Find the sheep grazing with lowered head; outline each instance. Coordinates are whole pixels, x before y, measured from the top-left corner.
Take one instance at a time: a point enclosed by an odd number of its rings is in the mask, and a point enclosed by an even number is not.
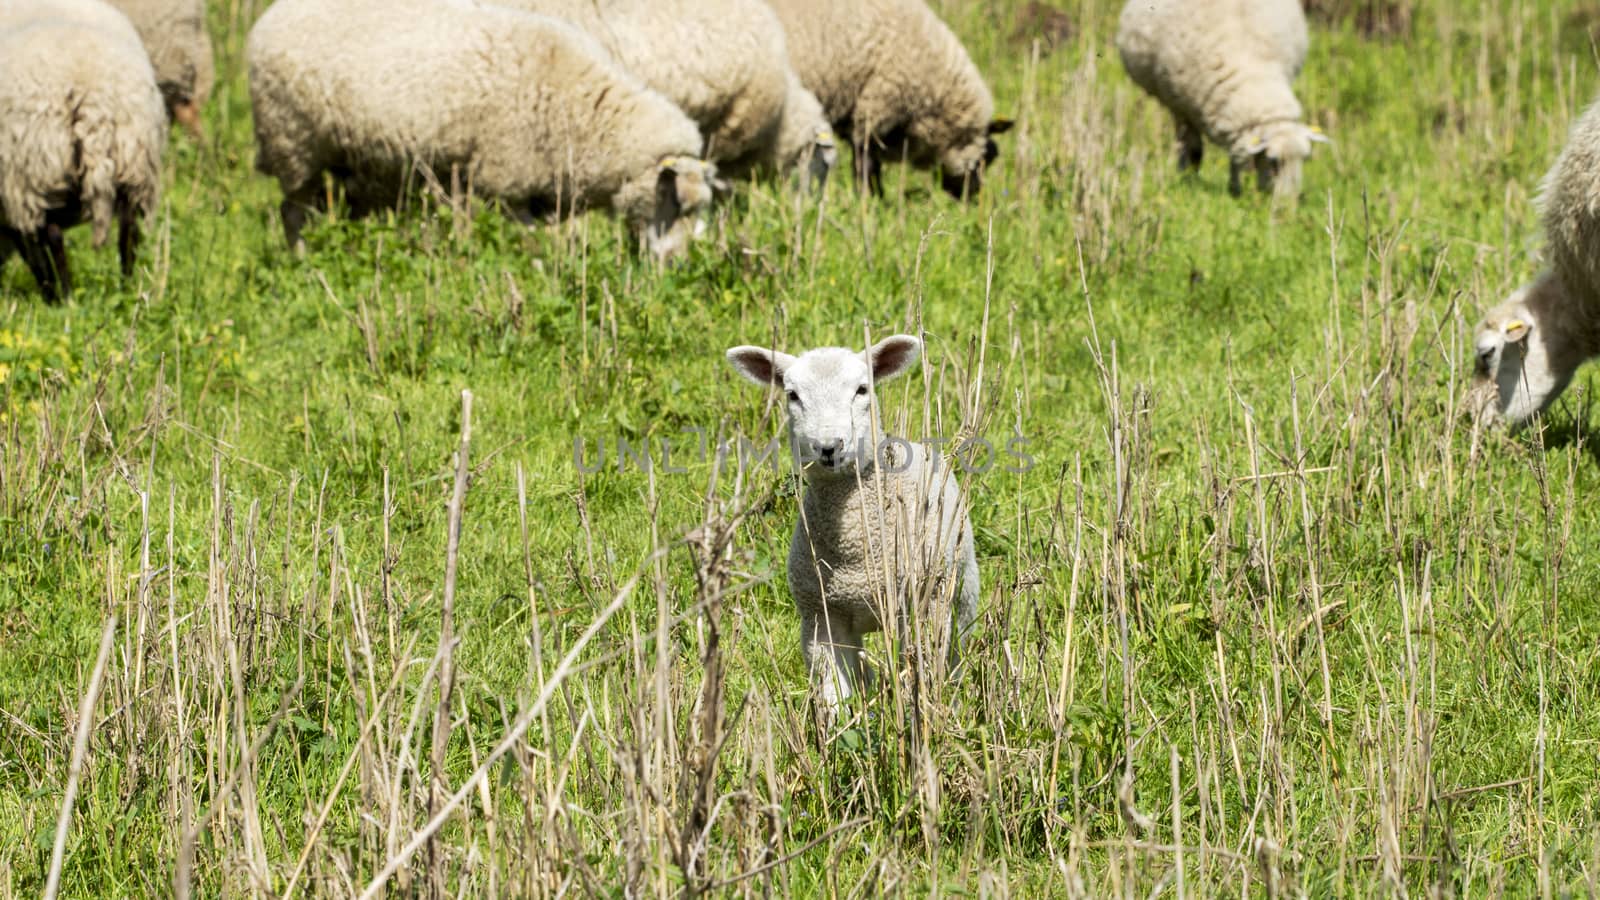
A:
[[[1169,109],[1177,129],[1180,169],[1196,168],[1202,162],[1206,138],[1226,149],[1230,157],[1230,192],[1242,193],[1241,173],[1254,166],[1259,188],[1286,198],[1299,196],[1303,162],[1311,155],[1313,144],[1328,140],[1317,129],[1300,121],[1304,112],[1291,87],[1305,61],[1308,45],[1307,24],[1299,0],[1129,0],[1121,13],[1116,43],[1129,78]]]
[[[1578,366],[1600,353],[1600,101],[1596,101],[1579,117],[1561,154],[1543,181],[1539,202],[1549,250],[1550,267],[1486,314],[1474,333],[1478,373],[1482,382],[1494,389],[1485,413],[1515,426],[1547,409],[1571,381]]]
[[[938,168],[944,190],[959,199],[977,195],[985,168],[999,155],[994,136],[1010,129],[1010,120],[994,118],[994,103],[989,88],[958,38],[921,0],[767,0],[787,31],[789,56],[804,85],[814,93],[837,133],[851,143],[858,185],[881,197],[881,164],[903,159],[921,168]]]
[[[641,245],[660,260],[681,252],[703,225],[700,217],[712,204],[715,166],[699,158],[702,142],[698,128],[680,109],[622,69],[588,36],[557,19],[465,0],[347,0],[331,6],[319,0],[278,0],[262,14],[246,42],[260,171],[278,179],[285,195],[281,209],[287,242],[298,249],[306,214],[323,197],[322,175],[329,172],[344,182],[354,215],[395,202],[420,171],[446,185],[459,181],[525,223],[591,208],[610,209],[628,224]]]
[[[167,106],[168,115],[196,137],[201,135],[200,110],[208,98],[214,82],[213,51],[205,20],[204,0],[108,0],[127,15],[137,30],[146,48]]]
[[[804,88],[790,64],[783,26],[762,0],[496,0],[501,5],[562,19],[589,35],[623,67],[675,103],[698,125],[705,140],[704,154],[725,175],[741,177],[758,172],[802,170],[814,181],[824,180],[837,155],[831,130],[817,99]]]
[[[96,247],[106,240],[114,221],[118,227],[118,248],[123,276],[131,275],[142,224],[155,213],[161,188],[161,160],[168,127],[153,71],[135,30],[123,14],[97,0],[5,0],[0,3],[0,264],[18,250],[48,300],[70,292],[73,285],[62,231],[81,222],[90,221]]]
[[[750,345],[728,349],[726,358],[741,375],[759,385],[780,388],[786,395],[790,444],[805,485],[789,555],[788,584],[801,619],[801,648],[814,682],[820,682],[822,706],[829,718],[864,678],[863,636],[888,625],[905,634],[906,617],[922,607],[935,611],[924,627],[934,648],[947,639],[949,660],[956,662],[960,642],[975,620],[979,591],[979,573],[967,507],[952,466],[945,465],[922,444],[887,438],[882,432],[874,387],[912,367],[921,351],[919,338],[898,334],[859,352],[841,348],[821,348],[796,356]]]

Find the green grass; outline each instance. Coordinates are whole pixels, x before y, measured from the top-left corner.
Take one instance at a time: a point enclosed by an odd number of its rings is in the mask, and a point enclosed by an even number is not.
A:
[[[780,185],[741,188],[685,263],[661,273],[631,255],[618,224],[597,216],[530,233],[487,212],[457,223],[443,210],[313,228],[304,260],[283,249],[273,184],[255,174],[241,47],[252,9],[212,6],[221,75],[202,144],[173,135],[165,208],[132,283],[117,280],[113,253],[71,236],[80,292],[60,307],[43,304],[19,263],[0,274],[0,830],[0,896],[43,889],[82,699],[106,617],[118,624],[66,849],[62,890],[76,896],[169,894],[186,851],[197,893],[358,892],[429,817],[441,622],[462,388],[475,396],[454,605],[455,679],[441,788],[454,791],[517,720],[601,610],[626,591],[525,735],[395,884],[465,893],[672,894],[755,873],[718,893],[1121,894],[1184,893],[1593,892],[1599,879],[1600,569],[1588,548],[1600,537],[1591,380],[1584,375],[1539,428],[1481,433],[1462,417],[1475,315],[1538,270],[1535,186],[1597,83],[1594,51],[1564,33],[1564,4],[1494,0],[1421,2],[1408,39],[1373,43],[1344,23],[1317,22],[1300,98],[1336,141],[1310,161],[1299,207],[1226,194],[1226,163],[1214,147],[1198,176],[1176,173],[1167,117],[1123,75],[1111,42],[1118,5],[1088,0],[1074,41],[1041,60],[1010,39],[1013,2],[940,4],[1018,125],[977,204],[958,207],[923,174],[893,174],[888,202],[862,204],[838,177],[820,229]],[[906,432],[1026,437],[1034,468],[968,480],[985,590],[966,677],[948,684],[876,640],[880,690],[836,732],[814,726],[783,569],[797,501],[787,469],[577,472],[573,441],[688,442],[686,427],[765,440],[780,432],[777,408],[721,361],[734,343],[774,343],[790,351],[918,328],[928,336],[927,370],[881,391],[888,419]],[[684,841],[688,821],[713,811],[704,845]],[[185,824],[211,813],[211,826],[186,843]],[[725,711],[707,728],[700,697]]]

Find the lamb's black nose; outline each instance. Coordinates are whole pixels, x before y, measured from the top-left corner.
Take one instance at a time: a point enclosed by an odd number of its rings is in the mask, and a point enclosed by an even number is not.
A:
[[[824,465],[831,466],[834,464],[837,447],[831,446],[819,447],[819,456],[820,460]]]

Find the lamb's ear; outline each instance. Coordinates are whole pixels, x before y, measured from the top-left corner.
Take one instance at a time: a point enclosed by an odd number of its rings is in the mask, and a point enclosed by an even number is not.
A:
[[[1515,343],[1524,340],[1532,328],[1526,320],[1518,318],[1511,318],[1502,323],[1500,330],[1503,340],[1507,343]]]
[[[888,380],[906,371],[917,359],[920,354],[922,343],[917,337],[902,334],[886,338],[862,352],[861,356],[872,372],[874,382]]]
[[[1012,119],[1000,117],[996,117],[987,125],[987,133],[992,136],[1005,133],[1009,131],[1014,127],[1015,123]]]
[[[1332,143],[1332,139],[1318,126],[1312,125],[1308,127],[1308,136],[1311,142],[1316,143]]]
[[[781,352],[753,346],[744,345],[729,349],[726,353],[727,360],[742,376],[754,383],[764,386],[782,385],[785,370],[796,361],[796,357]]]

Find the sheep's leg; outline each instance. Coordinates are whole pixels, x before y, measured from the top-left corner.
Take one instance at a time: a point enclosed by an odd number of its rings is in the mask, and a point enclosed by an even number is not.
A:
[[[118,249],[121,274],[124,279],[132,276],[141,237],[140,227],[137,216],[131,205],[120,201],[118,211]]]
[[[883,193],[881,173],[882,164],[873,151],[870,140],[853,144],[853,162],[857,189],[861,191],[869,191],[874,198],[882,199]]]
[[[62,231],[58,224],[48,223],[35,232],[21,238],[21,248],[23,257],[41,292],[47,301],[53,302],[70,292],[71,286]]]
[[[813,686],[819,682],[823,709],[831,717],[852,694],[855,687],[861,684],[864,676],[862,654],[864,646],[863,635],[840,616],[824,611],[802,612],[801,645]]]
[[[1243,159],[1236,156],[1230,158],[1229,193],[1234,196],[1239,196],[1243,193],[1242,178],[1242,173],[1249,163],[1249,159]]]
[[[287,246],[297,254],[303,254],[306,249],[301,233],[307,219],[308,211],[318,208],[319,192],[316,181],[314,180],[294,190],[285,189],[285,198],[280,205],[280,214],[283,224]]]
[[[963,548],[960,569],[960,578],[956,593],[953,620],[954,630],[950,638],[948,657],[948,665],[952,674],[956,672],[960,659],[961,645],[971,630],[976,620],[980,589],[979,571],[972,542],[972,536],[968,534]]]
[[[1183,117],[1175,114],[1174,119],[1179,147],[1178,156],[1178,168],[1180,172],[1199,168],[1203,160],[1204,152],[1204,134],[1195,124]]]

